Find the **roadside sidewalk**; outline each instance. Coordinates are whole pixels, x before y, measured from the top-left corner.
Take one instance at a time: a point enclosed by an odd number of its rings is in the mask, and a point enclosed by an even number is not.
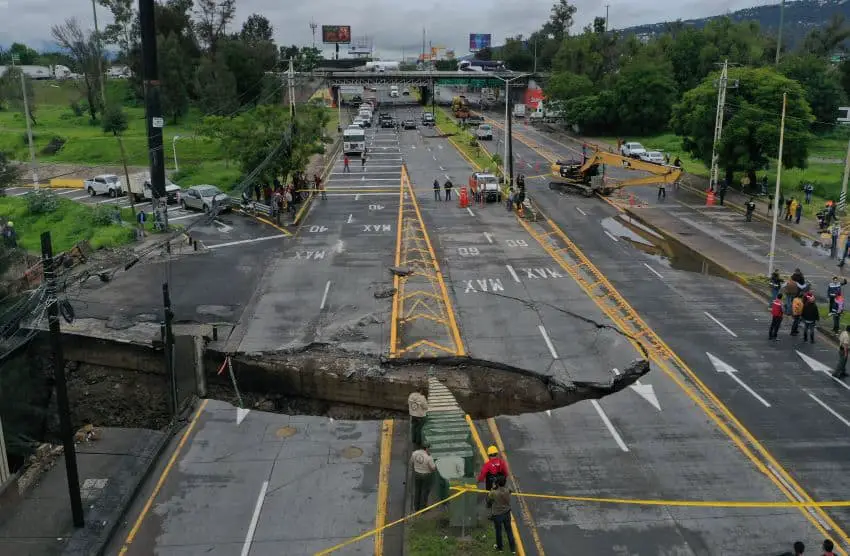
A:
[[[0,554],[7,556],[50,556],[62,554],[85,556],[101,554],[113,530],[120,522],[135,493],[169,438],[165,432],[141,429],[105,428],[101,430],[99,439],[77,444],[77,461],[82,492],[85,526],[79,530],[73,527],[65,466],[64,455],[59,455],[23,494],[19,494],[19,478],[10,482],[5,491],[0,493]]]

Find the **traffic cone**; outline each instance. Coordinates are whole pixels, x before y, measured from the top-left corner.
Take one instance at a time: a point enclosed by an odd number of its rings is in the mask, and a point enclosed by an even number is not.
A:
[[[713,191],[709,190],[708,190],[706,198],[706,206],[713,206],[715,203],[715,195]]]
[[[459,204],[460,208],[467,208],[469,205],[469,201],[468,197],[467,188],[461,188],[459,198]]]

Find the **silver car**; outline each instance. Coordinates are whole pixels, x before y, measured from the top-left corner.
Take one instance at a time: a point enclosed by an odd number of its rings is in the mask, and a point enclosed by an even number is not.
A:
[[[190,187],[181,193],[180,200],[181,207],[184,209],[193,209],[209,212],[213,206],[219,206],[226,211],[232,208],[231,198],[217,187],[212,185],[197,185]]]

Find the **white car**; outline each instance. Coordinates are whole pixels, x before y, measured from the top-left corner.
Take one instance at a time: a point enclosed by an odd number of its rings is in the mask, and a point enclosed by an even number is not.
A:
[[[622,156],[633,158],[639,158],[641,154],[645,154],[647,151],[640,143],[636,142],[627,142],[622,145],[620,149]]]
[[[111,197],[117,197],[123,195],[124,189],[122,182],[115,174],[104,174],[85,181],[84,184],[85,189],[91,196],[108,194]]]
[[[491,125],[487,124],[480,124],[477,129],[476,132],[477,139],[482,140],[493,140],[493,133]]]
[[[640,160],[647,162],[664,165],[665,163],[665,159],[663,153],[659,151],[649,151],[639,155]]]
[[[392,86],[390,90],[390,97],[393,98],[398,98],[399,96],[399,90],[397,86]]]

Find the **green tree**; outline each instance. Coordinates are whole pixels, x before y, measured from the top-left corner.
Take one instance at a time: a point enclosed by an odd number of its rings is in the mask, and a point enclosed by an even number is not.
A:
[[[21,84],[21,76],[22,70],[19,68],[9,68],[0,78],[0,110],[9,109],[24,112],[24,105]],[[24,81],[30,120],[33,125],[37,125],[36,115],[37,109],[32,81],[31,79],[25,77]]]
[[[847,26],[844,15],[840,13],[836,13],[825,27],[813,29],[805,38],[803,44],[803,50],[817,57],[826,58],[837,51],[846,51],[845,43],[850,36],[850,27]]]
[[[109,9],[113,17],[113,22],[108,24],[101,33],[105,43],[118,46],[120,59],[127,62],[134,42],[133,31],[133,22],[135,14],[133,7],[134,3],[133,0],[97,0],[100,5]]]
[[[100,86],[103,76],[100,71],[101,63],[99,45],[92,34],[84,32],[76,19],[72,18],[61,24],[55,25],[51,28],[52,35],[55,40],[74,60],[76,65],[83,74],[83,88],[86,96],[91,122],[96,121],[97,114],[103,110],[100,93]]]
[[[115,136],[119,136],[128,129],[128,117],[120,105],[114,105],[114,104],[107,107],[104,112],[101,123],[101,127],[105,133],[109,133]]]
[[[586,134],[610,132],[615,130],[617,125],[617,107],[614,92],[610,90],[604,90],[596,95],[588,95],[574,98],[569,102],[562,104],[562,111],[568,123],[578,126],[580,132]]]
[[[788,77],[797,81],[804,87],[806,99],[811,107],[815,120],[812,130],[823,131],[832,128],[838,114],[838,108],[847,103],[847,95],[842,86],[840,72],[829,65],[826,60],[811,54],[800,54],[784,57],[780,65],[780,71]]]
[[[267,18],[256,13],[249,16],[245,22],[239,34],[239,39],[249,44],[268,43],[273,41],[273,27]]]
[[[511,70],[524,72],[531,71],[534,66],[534,60],[533,51],[529,50],[527,43],[520,34],[516,36],[506,38],[505,43],[501,48],[499,57]]]
[[[6,153],[0,150],[0,193],[3,190],[16,184],[19,178],[19,170],[17,166],[13,165],[12,161]]]
[[[178,38],[173,33],[166,36],[159,35],[158,40],[159,73],[160,71],[162,108],[164,114],[175,124],[188,113],[189,105],[189,90],[191,85],[192,63],[184,58]]]
[[[554,102],[563,103],[579,97],[591,95],[593,91],[593,84],[587,76],[581,75],[566,71],[553,73],[548,81],[544,90],[546,97]]]
[[[808,155],[808,145],[811,139],[808,129],[813,119],[803,86],[770,68],[731,68],[729,78],[738,81],[739,87],[728,92],[723,134],[719,147],[719,165],[725,169],[727,180],[731,182],[733,171],[746,171],[753,184],[756,170],[764,168],[770,159],[778,156],[780,125],[783,92],[787,92],[787,115],[785,123],[783,166],[787,168],[805,168]],[[719,76],[716,72],[706,78],[699,86],[685,93],[681,102],[674,107],[671,121],[674,131],[683,138],[683,148],[708,165],[711,161],[717,97],[715,82]]]
[[[621,130],[626,133],[649,134],[661,131],[668,125],[673,105],[678,99],[677,85],[674,79],[672,66],[667,60],[644,57],[638,57],[623,66],[614,89],[614,94],[618,108],[618,116]]]
[[[559,0],[552,7],[549,20],[543,25],[542,30],[547,35],[551,34],[558,42],[568,35],[574,20],[573,19],[577,8],[565,0]]]
[[[196,89],[198,93],[199,102],[209,113],[222,115],[232,113],[238,107],[238,97],[236,79],[223,60],[211,60],[207,58],[203,58],[197,69],[196,76]]]
[[[594,83],[600,82],[606,73],[606,61],[599,44],[599,37],[591,32],[586,32],[581,35],[570,37],[562,41],[559,49],[552,63],[552,71],[557,72],[567,72],[586,76]]]
[[[9,48],[4,55],[3,64],[10,64],[16,55],[17,59],[16,65],[34,65],[39,55],[37,51],[24,44],[15,42]]]
[[[274,43],[268,41],[250,44],[241,40],[225,39],[219,41],[218,58],[222,60],[235,79],[237,95],[239,104],[256,104],[260,99],[266,73],[275,69],[277,65],[277,50]]]
[[[219,41],[225,37],[227,25],[231,23],[235,15],[235,0],[196,0],[195,5],[197,19],[195,25],[197,36],[214,56],[217,49]]]

